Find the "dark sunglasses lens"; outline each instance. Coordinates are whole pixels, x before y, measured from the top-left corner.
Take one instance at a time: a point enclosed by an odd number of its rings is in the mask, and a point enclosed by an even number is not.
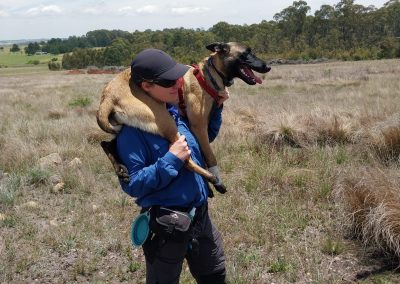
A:
[[[159,81],[154,82],[158,85],[162,87],[167,88],[174,86],[176,84],[176,80],[157,80]]]

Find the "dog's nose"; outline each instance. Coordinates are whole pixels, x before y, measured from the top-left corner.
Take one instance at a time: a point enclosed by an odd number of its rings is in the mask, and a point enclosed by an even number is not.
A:
[[[271,69],[270,65],[269,67],[268,64],[265,62],[263,62],[262,67],[263,73],[266,73],[270,71]]]

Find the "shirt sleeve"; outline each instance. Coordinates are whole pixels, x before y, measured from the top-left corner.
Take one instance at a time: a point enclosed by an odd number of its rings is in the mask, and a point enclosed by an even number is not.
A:
[[[222,105],[219,107],[215,105],[214,105],[210,115],[209,125],[208,126],[208,130],[209,142],[212,142],[217,136],[219,132],[222,122],[222,115],[223,105]]]
[[[152,149],[145,140],[144,133],[140,130],[129,127],[124,127],[119,134],[117,138],[117,146],[118,154],[123,164],[127,167],[130,178],[129,183],[120,182],[123,190],[132,197],[139,198],[149,194],[155,191],[161,190],[171,182],[178,174],[178,172],[184,164],[180,159],[170,152],[168,152],[163,156],[159,157],[156,161],[151,161],[154,156],[152,152],[151,154]]]

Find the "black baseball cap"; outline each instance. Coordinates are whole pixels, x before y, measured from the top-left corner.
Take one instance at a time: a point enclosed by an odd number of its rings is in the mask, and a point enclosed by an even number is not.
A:
[[[183,76],[187,72],[190,67],[182,64],[177,63],[166,53],[160,50],[156,49],[145,49],[137,54],[133,60],[131,64],[131,77],[134,83],[138,84],[146,80],[156,82],[159,80],[176,80]]]

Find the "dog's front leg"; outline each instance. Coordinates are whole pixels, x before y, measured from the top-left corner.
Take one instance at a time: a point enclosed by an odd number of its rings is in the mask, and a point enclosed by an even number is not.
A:
[[[210,144],[208,135],[207,130],[207,121],[203,121],[199,119],[193,124],[191,124],[191,129],[197,138],[206,163],[209,171],[215,175],[217,179],[213,184],[216,190],[221,193],[225,193],[227,191],[225,186],[222,182],[220,175],[219,169],[217,165],[217,161]]]

